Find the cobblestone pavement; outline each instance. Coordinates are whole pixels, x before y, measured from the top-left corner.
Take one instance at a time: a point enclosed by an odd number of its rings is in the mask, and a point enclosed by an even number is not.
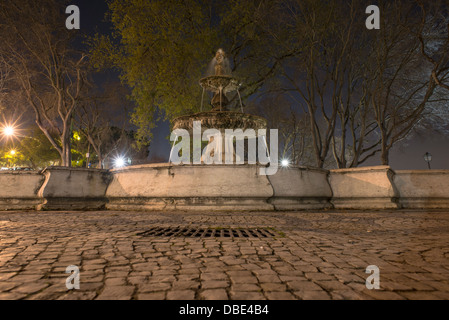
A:
[[[236,213],[165,212],[161,213],[104,211],[97,212],[0,212],[0,299],[176,299],[253,299],[449,299],[449,211],[348,212],[344,211]],[[276,236],[267,238],[201,237],[170,237],[146,236],[143,232],[156,226],[171,227],[249,228],[268,228]],[[80,290],[66,290],[66,280],[69,275],[65,272],[68,265],[80,266]],[[380,290],[368,290],[365,285],[366,278],[371,275],[365,272],[368,265],[377,265],[380,270]]]

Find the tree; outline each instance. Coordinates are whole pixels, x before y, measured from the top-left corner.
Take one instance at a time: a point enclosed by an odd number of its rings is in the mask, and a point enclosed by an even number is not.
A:
[[[283,8],[280,13],[284,28],[279,27],[273,31],[273,44],[269,49],[283,57],[279,62],[277,72],[279,79],[269,90],[287,96],[296,114],[302,114],[307,117],[309,134],[312,144],[316,167],[324,167],[331,151],[337,167],[357,166],[375,154],[377,142],[373,135],[376,123],[369,117],[370,113],[365,101],[367,95],[362,93],[364,77],[361,58],[367,38],[359,31],[364,29],[364,16],[359,14],[366,9],[356,1],[286,1],[279,1],[279,7]]]
[[[131,118],[132,123],[138,127],[137,135],[140,141],[150,140],[152,136],[151,131],[157,118],[162,116],[171,121],[175,117],[200,111],[201,91],[198,80],[207,74],[208,65],[219,47],[224,47],[233,73],[242,81],[241,93],[243,100],[261,88],[265,80],[272,75],[276,68],[278,57],[269,57],[262,48],[269,43],[262,25],[267,18],[274,20],[269,14],[273,6],[270,1],[256,1],[234,0],[228,3],[188,0],[180,2],[176,0],[158,0],[152,1],[130,0],[112,0],[109,6],[109,17],[114,27],[113,36],[97,35],[91,40],[92,52],[92,59],[97,67],[114,67],[121,72],[122,81],[132,89],[132,98],[137,104]],[[236,94],[230,97],[231,103],[237,104],[239,99]],[[265,59],[271,59],[268,64]],[[105,57],[109,58],[105,64]]]
[[[396,143],[405,139],[425,120],[430,120],[428,109],[442,106],[432,104],[438,84],[442,89],[448,75],[446,61],[447,46],[441,45],[438,59],[428,51],[427,40],[418,38],[430,24],[422,17],[424,10],[416,3],[399,0],[379,1],[382,21],[380,30],[368,30],[365,26],[366,4],[357,0],[333,1],[299,0],[231,0],[226,5],[198,0],[173,1],[112,0],[109,16],[114,27],[114,37],[97,35],[92,41],[92,54],[97,67],[104,66],[104,57],[108,57],[109,65],[120,70],[123,82],[132,87],[132,98],[138,103],[131,120],[138,128],[138,137],[143,141],[150,138],[155,119],[159,114],[170,120],[179,115],[198,112],[201,93],[198,83],[212,55],[211,51],[222,45],[228,53],[233,74],[242,80],[242,95],[245,104],[269,99],[270,95],[283,95],[281,104],[272,106],[272,112],[259,108],[260,113],[289,115],[290,121],[279,119],[278,126],[292,129],[291,134],[283,129],[284,151],[300,162],[297,156],[302,154],[301,141],[310,141],[316,167],[327,167],[331,156],[338,168],[357,167],[379,153],[382,164],[389,164],[389,154]],[[299,126],[307,118],[307,126]]]
[[[60,160],[59,154],[53,147],[47,138],[43,133],[38,127],[34,127],[25,131],[29,132],[21,138],[17,149],[19,150],[24,159],[23,163],[28,163],[26,164],[36,170],[44,168],[48,165],[58,163]]]
[[[419,43],[413,35],[423,25],[419,9],[414,4],[401,1],[380,1],[382,22],[380,30],[367,30],[364,25],[366,16],[359,14],[365,10],[364,4],[354,0],[342,1],[293,1],[281,2],[287,7],[281,20],[291,29],[286,32],[290,35],[288,43],[293,43],[298,49],[293,56],[282,60],[279,73],[282,77],[273,91],[283,93],[289,96],[297,111],[307,113],[317,166],[322,168],[328,155],[331,151],[337,167],[353,167],[361,164],[376,154],[380,154],[382,164],[388,164],[390,151],[396,143],[408,137],[420,122],[427,117],[426,109],[434,93],[436,81],[431,77],[431,68],[419,54]],[[279,37],[273,36],[275,47],[282,49],[282,43],[274,41]]]
[[[429,101],[433,95],[436,87],[436,83],[432,76],[431,66],[427,63],[419,53],[419,43],[413,35],[418,30],[422,28],[423,21],[420,17],[421,12],[417,11],[413,4],[396,1],[390,2],[386,1],[382,3],[381,9],[383,13],[381,21],[381,28],[374,36],[371,54],[366,61],[370,64],[365,67],[370,70],[369,77],[374,80],[370,82],[370,105],[373,110],[380,137],[381,153],[381,164],[389,165],[389,153],[395,144],[408,136],[425,116],[425,111]]]
[[[143,142],[152,138],[151,130],[157,117],[165,116],[169,119],[187,113],[199,111],[201,94],[198,81],[201,77],[201,70],[205,70],[211,58],[211,48],[215,48],[218,38],[216,33],[212,31],[211,5],[206,4],[202,1],[191,0],[181,2],[174,0],[159,0],[153,1],[129,0],[124,1],[114,0],[109,3],[110,12],[109,16],[114,27],[112,38],[105,36],[97,35],[92,42],[93,47],[92,58],[98,68],[104,65],[104,57],[108,57],[110,65],[120,70],[122,81],[132,88],[132,98],[138,103],[131,119],[134,124],[138,126],[138,138]]]
[[[85,151],[93,154],[94,151],[98,159],[98,167],[103,168],[105,160],[112,154],[125,154],[129,156],[138,154],[141,149],[148,149],[148,144],[136,143],[135,138],[133,133],[126,129],[129,125],[126,106],[130,104],[126,97],[128,93],[123,86],[116,82],[103,84],[103,88],[90,88],[89,93],[84,95],[84,98],[80,100],[79,105],[75,115],[75,126],[88,142]],[[89,148],[92,146],[93,150]]]
[[[85,66],[86,58],[84,54],[75,51],[71,46],[74,31],[67,30],[62,20],[64,9],[61,2],[54,0],[46,0],[40,1],[24,0],[19,3],[12,0],[5,0],[0,3],[0,32],[2,40],[0,54],[12,69],[15,83],[20,89],[29,108],[33,111],[36,124],[59,154],[61,158],[61,166],[71,166],[71,122],[86,76]]]

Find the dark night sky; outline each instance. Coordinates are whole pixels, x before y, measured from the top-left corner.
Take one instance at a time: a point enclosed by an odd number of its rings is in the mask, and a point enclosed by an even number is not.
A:
[[[423,136],[415,137],[410,141],[404,144],[397,144],[390,155],[390,164],[393,169],[426,169],[427,165],[423,158],[424,153],[430,152],[433,157],[431,164],[432,169],[449,169],[449,138],[441,135],[430,134],[429,136]],[[107,3],[103,0],[74,0],[70,3],[76,5],[80,8],[81,18],[81,29],[83,33],[89,34],[93,34],[97,31],[102,32],[107,32],[109,27],[108,23],[104,21],[104,15],[107,10]],[[157,157],[163,158],[160,161],[168,161],[170,146],[166,138],[169,134],[168,123],[160,123],[154,132],[154,136],[150,152],[150,158]],[[377,156],[363,164],[365,165],[377,165],[380,163]],[[118,75],[108,75],[112,77]]]

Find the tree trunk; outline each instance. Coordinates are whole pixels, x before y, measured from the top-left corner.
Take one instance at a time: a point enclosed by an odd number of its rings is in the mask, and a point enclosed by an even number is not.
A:
[[[71,152],[71,148],[70,141],[69,143],[65,143],[63,147],[63,152],[61,160],[62,166],[69,167],[71,167],[71,159],[72,161]]]
[[[384,165],[389,165],[389,148],[387,148],[387,146],[382,143],[381,156],[381,164]]]
[[[71,153],[71,130],[69,129],[67,124],[64,124],[63,134],[62,135],[61,139],[62,144],[61,165],[67,167],[71,167],[71,162],[72,158]]]

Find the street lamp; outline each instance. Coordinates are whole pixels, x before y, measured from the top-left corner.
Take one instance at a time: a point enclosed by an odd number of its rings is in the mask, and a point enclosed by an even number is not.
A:
[[[281,160],[281,163],[282,167],[288,167],[289,165],[289,160],[285,159]]]
[[[125,159],[122,157],[118,157],[114,159],[114,166],[118,168],[124,167],[126,164]]]
[[[5,135],[9,137],[14,135],[14,127],[10,126],[5,126],[3,129],[4,136]]]
[[[424,155],[424,160],[427,162],[428,166],[429,171],[431,168],[430,163],[432,159],[432,155],[428,152],[427,151]]]

